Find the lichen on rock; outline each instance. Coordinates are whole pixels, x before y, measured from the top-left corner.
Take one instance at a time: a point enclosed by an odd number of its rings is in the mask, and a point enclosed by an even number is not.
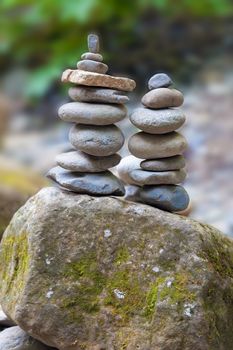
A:
[[[64,192],[56,188],[46,188],[33,197],[16,214],[4,234],[0,250],[0,277],[3,281],[0,290],[0,300],[6,313],[29,334],[48,345],[64,350],[100,349],[133,350],[197,349],[204,350],[230,349],[232,344],[233,310],[233,242],[213,228],[174,214],[167,213],[148,206],[111,197],[93,197]]]

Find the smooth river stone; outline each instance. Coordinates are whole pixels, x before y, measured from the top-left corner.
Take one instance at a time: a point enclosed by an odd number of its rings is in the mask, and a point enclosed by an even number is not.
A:
[[[123,104],[128,102],[129,100],[128,96],[122,94],[122,92],[115,90],[104,88],[86,87],[78,86],[76,87],[71,87],[68,92],[71,99],[75,101],[84,102],[108,103],[119,104]]]
[[[138,128],[148,133],[155,134],[159,134],[168,133],[176,130],[184,124],[185,120],[185,116],[182,111],[174,109],[165,109],[153,110],[146,108],[137,108],[130,117],[131,122]]]
[[[68,170],[79,172],[102,172],[107,170],[115,166],[120,162],[121,158],[120,154],[114,154],[109,156],[103,157],[92,156],[87,154],[80,151],[73,151],[71,152],[63,153],[57,156],[56,159],[57,164],[64,168]]]
[[[62,77],[62,79],[61,77],[62,82],[70,82],[75,84],[88,86],[103,87],[120,90],[123,91],[131,91],[135,89],[136,85],[135,81],[131,79],[122,77],[117,77],[91,72],[89,72],[81,70],[74,70],[68,69],[63,72]]]
[[[88,48],[91,53],[98,53],[99,51],[99,39],[98,35],[94,34],[89,34],[88,37]]]
[[[143,105],[149,108],[159,109],[162,108],[174,107],[178,107],[182,105],[184,100],[183,95],[180,91],[173,89],[163,88],[160,88],[149,91],[147,94],[146,93],[143,97],[141,101]]]
[[[125,192],[124,187],[120,180],[109,171],[98,173],[87,173],[71,172],[62,168],[58,166],[58,167],[53,168],[48,172],[47,177],[53,180],[57,183],[63,188],[77,193],[104,196],[110,195],[123,196]]]
[[[146,159],[152,159],[169,157],[182,154],[187,148],[188,144],[184,136],[176,132],[168,133],[170,134],[156,135],[148,134],[144,132],[139,133],[135,134],[129,139],[128,146],[130,153],[139,158]]]
[[[92,125],[109,125],[120,121],[126,117],[127,111],[126,107],[123,105],[98,104],[94,104],[82,102],[71,102],[61,106],[58,111],[59,117],[66,122],[71,122]]]
[[[158,159],[147,160],[143,160],[140,164],[140,166],[143,170],[150,171],[162,171],[177,170],[181,169],[185,167],[185,158],[181,155],[171,157]]]
[[[189,197],[186,191],[182,186],[176,185],[159,185],[157,186],[145,186],[139,190],[139,201],[152,206],[166,211],[175,212],[179,212],[184,210],[188,207],[189,203]]]
[[[121,160],[120,164],[117,167],[118,174],[122,181],[123,181],[127,184],[141,186],[147,185],[170,184],[177,184],[183,182],[186,176],[186,172],[183,170],[171,171],[157,172],[147,171],[140,169],[140,160],[133,156],[128,156]]]
[[[113,154],[120,150],[124,143],[124,135],[118,127],[114,125],[105,126],[78,125],[78,124],[71,128],[69,135],[69,139],[72,145],[77,149],[91,155],[98,156],[108,156]]]
[[[86,59],[89,60],[101,62],[103,61],[103,56],[100,54],[87,52],[83,54],[82,53],[81,59],[86,60]]]
[[[168,87],[172,85],[173,83],[173,82],[169,76],[167,74],[163,73],[159,73],[154,75],[149,79],[148,86],[150,90],[164,87]]]
[[[87,71],[94,72],[102,74],[104,74],[108,71],[108,67],[106,64],[99,62],[91,60],[82,60],[77,63],[77,68],[81,70]]]

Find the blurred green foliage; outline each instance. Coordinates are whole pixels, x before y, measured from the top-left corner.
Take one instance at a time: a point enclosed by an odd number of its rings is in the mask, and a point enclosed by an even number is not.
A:
[[[55,0],[1,0],[0,5],[1,21],[0,36],[0,69],[5,71],[12,66],[20,66],[27,67],[30,72],[30,80],[26,87],[26,92],[36,96],[42,95],[52,83],[61,75],[61,71],[66,67],[73,67],[80,54],[86,50],[86,34],[91,30],[103,33],[113,26],[121,29],[121,33],[126,34],[113,39],[125,41],[127,36],[138,23],[145,12],[151,8],[159,15],[173,18],[182,16],[189,17],[212,17],[229,16],[232,12],[232,4],[230,0],[181,0],[177,1],[171,0]]]

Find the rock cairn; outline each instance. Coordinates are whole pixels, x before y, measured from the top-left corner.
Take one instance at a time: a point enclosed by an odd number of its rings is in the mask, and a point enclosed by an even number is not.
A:
[[[77,63],[77,69],[73,70],[69,69],[65,71],[62,76],[62,81],[72,83],[77,85],[69,89],[69,96],[74,102],[67,103],[60,107],[58,114],[63,121],[74,123],[69,134],[69,139],[75,150],[57,156],[56,161],[58,165],[49,171],[48,176],[63,188],[78,193],[83,193],[93,195],[124,195],[124,187],[121,181],[115,176],[108,169],[117,165],[121,161],[121,156],[117,153],[124,144],[124,136],[121,131],[115,124],[123,119],[127,115],[127,110],[124,105],[129,99],[124,92],[132,91],[136,85],[134,81],[128,78],[114,77],[106,74],[108,70],[108,66],[102,62],[103,58],[99,51],[99,39],[97,35],[91,34],[88,37],[88,44],[89,52],[85,53],[81,56],[82,60]]]
[[[176,185],[183,182],[186,176],[185,168],[185,160],[182,154],[186,150],[187,146],[186,139],[179,133],[175,131],[185,123],[185,116],[181,110],[173,107],[178,107],[182,105],[183,101],[183,97],[182,93],[175,89],[170,88],[173,82],[165,73],[153,75],[148,84],[150,91],[144,95],[141,101],[144,106],[136,109],[132,114],[130,119],[133,124],[142,131],[133,135],[129,140],[128,146],[129,150],[133,156],[129,156],[122,160],[118,167],[118,172],[121,179],[126,183],[135,187],[129,186],[126,198],[142,202],[167,211],[176,212],[183,211],[188,207],[189,201],[188,194],[182,186]]]

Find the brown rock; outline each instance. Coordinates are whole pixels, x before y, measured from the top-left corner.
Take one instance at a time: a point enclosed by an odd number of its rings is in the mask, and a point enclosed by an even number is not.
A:
[[[65,82],[69,82],[74,83],[79,85],[92,86],[106,87],[108,88],[115,89],[123,91],[133,91],[136,86],[136,84],[134,80],[126,78],[118,77],[113,77],[113,76],[90,72],[79,70],[74,70],[68,69],[63,72],[62,77],[62,81]]]
[[[103,60],[103,56],[100,54],[87,52],[83,54],[82,53],[81,59],[85,60],[86,59],[95,61],[102,62]]]
[[[163,88],[157,88],[159,89],[154,89],[150,91],[146,94],[143,97],[141,101],[146,107],[158,109],[160,108],[177,107],[181,106],[183,102],[183,96],[181,92],[177,90],[173,89]]]

